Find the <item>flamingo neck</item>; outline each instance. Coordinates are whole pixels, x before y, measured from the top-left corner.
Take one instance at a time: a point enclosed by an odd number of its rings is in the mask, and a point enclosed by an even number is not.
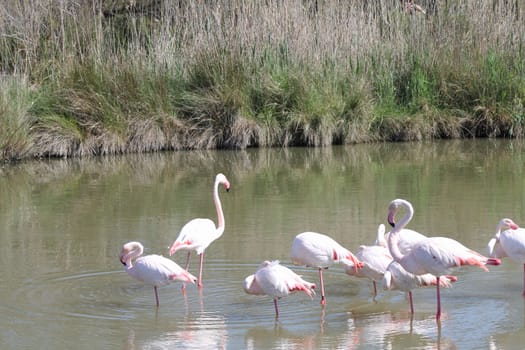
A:
[[[402,219],[397,223],[395,225],[388,236],[388,247],[392,256],[396,261],[400,262],[404,257],[399,248],[398,243],[398,236],[400,231],[409,223],[412,218],[414,213],[412,205],[408,201],[402,200],[398,200],[399,204],[406,208],[406,213]],[[390,211],[388,219],[390,223],[394,222],[393,218],[398,209]]]
[[[398,232],[395,228],[394,230],[392,230],[388,236],[388,248],[393,259],[399,263],[404,259],[404,255],[401,252],[398,245],[398,238],[399,230]]]
[[[395,224],[395,229],[394,227],[393,231],[400,232],[411,220],[413,216],[414,212],[412,205],[407,201],[403,200],[400,200],[400,204],[406,209],[406,213],[404,216],[399,222]],[[395,215],[395,211],[393,214]]]
[[[218,222],[216,230],[217,236],[221,236],[224,231],[225,225],[225,221],[221,203],[219,196],[218,189],[220,182],[216,181],[214,185],[214,187],[213,196],[216,209],[217,212]]]

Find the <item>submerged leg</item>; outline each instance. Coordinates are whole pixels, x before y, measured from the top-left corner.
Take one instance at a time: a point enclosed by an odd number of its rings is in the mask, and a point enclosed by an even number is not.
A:
[[[440,291],[440,278],[441,277],[437,276],[436,286],[437,296],[437,309],[436,318],[439,322],[441,315],[441,310]]]
[[[200,254],[200,265],[199,269],[198,286],[200,288],[202,288],[202,272],[203,266],[204,252]]]
[[[158,295],[157,286],[154,286],[154,290],[156,302],[156,305],[158,308],[159,304],[159,300]]]
[[[321,287],[321,304],[324,305],[326,304],[325,291],[324,287],[323,274],[322,272],[323,268],[319,268],[319,275]]]
[[[275,314],[276,315],[275,318],[277,319],[279,315],[278,306],[278,299],[276,298],[274,298]]]
[[[412,316],[414,313],[413,300],[412,296],[412,292],[410,290],[408,293],[409,297],[410,307],[410,309]]]

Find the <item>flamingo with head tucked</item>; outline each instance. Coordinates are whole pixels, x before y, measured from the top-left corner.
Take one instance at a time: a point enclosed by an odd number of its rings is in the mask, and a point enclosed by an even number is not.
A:
[[[183,226],[178,236],[172,245],[169,252],[172,256],[177,250],[189,250],[185,268],[188,270],[191,250],[195,250],[200,257],[199,268],[198,287],[202,288],[202,273],[204,254],[205,249],[214,241],[219,238],[223,234],[225,227],[225,221],[221,203],[219,198],[218,189],[221,183],[228,192],[230,188],[230,183],[224,174],[220,173],[216,175],[213,190],[213,198],[215,205],[218,218],[217,228],[211,219],[198,218],[191,220]]]
[[[363,267],[359,269],[356,269],[353,263],[345,266],[345,271],[348,275],[360,278],[367,278],[371,280],[373,284],[373,290],[374,298],[377,294],[377,289],[376,282],[382,280],[384,274],[387,268],[393,259],[390,254],[388,248],[380,245],[361,245],[355,255],[357,259],[363,263]],[[385,227],[382,223],[378,227],[377,235],[378,239],[383,238],[384,240]]]
[[[311,299],[315,292],[315,284],[306,281],[290,269],[279,264],[279,261],[264,261],[255,274],[246,277],[244,281],[243,288],[246,293],[256,295],[267,295],[273,297],[276,317],[277,319],[279,314],[278,305],[278,299],[299,291],[305,292]]]
[[[437,276],[436,286],[437,294],[437,310],[436,317],[439,321],[441,314],[440,287],[440,275],[447,275],[454,269],[465,265],[476,266],[488,271],[485,265],[500,265],[500,259],[488,258],[466,247],[458,241],[445,237],[432,237],[424,239],[414,244],[409,252],[405,254],[401,252],[398,245],[399,231],[406,226],[411,219],[414,211],[410,210],[399,223],[394,225],[388,240],[388,246],[393,258],[407,271],[414,274],[419,275],[430,273]],[[393,218],[400,207],[413,207],[408,201],[401,199],[395,199],[390,204],[388,208],[388,217],[389,223],[393,223]]]
[[[125,267],[126,272],[132,277],[148,285],[153,285],[155,294],[156,304],[159,307],[159,301],[157,287],[177,281],[195,283],[196,278],[173,261],[162,256],[158,255],[153,255],[141,256],[143,252],[143,245],[139,242],[127,242],[122,248],[120,255],[120,261]]]
[[[505,218],[500,220],[496,228],[496,232],[493,238],[489,241],[488,245],[489,255],[496,258],[502,258],[507,256],[512,260],[517,263],[523,264],[524,274],[524,285],[523,296],[525,296],[525,229],[521,228],[512,220],[508,218]]]
[[[321,288],[321,304],[325,306],[326,300],[324,286],[323,275],[322,271],[335,263],[342,263],[351,266],[356,270],[363,267],[363,263],[356,258],[353,253],[328,236],[314,232],[304,232],[297,235],[292,243],[291,254],[292,262],[297,265],[305,265],[308,267],[314,267],[318,268]]]
[[[438,278],[431,274],[415,275],[407,271],[396,261],[392,261],[386,269],[385,273],[384,273],[382,282],[385,290],[400,290],[408,294],[411,313],[413,316],[414,310],[412,294],[412,290],[420,287],[429,286],[436,286],[438,282]],[[439,277],[440,287],[448,288],[452,286],[452,283],[457,281],[457,277],[449,275]]]

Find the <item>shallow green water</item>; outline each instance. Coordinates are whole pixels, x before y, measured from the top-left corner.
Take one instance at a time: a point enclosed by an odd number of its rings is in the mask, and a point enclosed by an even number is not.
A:
[[[408,304],[402,292],[381,292],[374,301],[370,282],[347,276],[338,265],[326,271],[327,305],[321,308],[318,294],[313,301],[303,295],[293,295],[280,301],[280,318],[275,320],[272,299],[244,294],[241,281],[264,260],[278,259],[310,281],[318,283],[316,270],[291,265],[289,255],[292,240],[298,233],[311,230],[328,234],[351,250],[373,242],[378,223],[386,223],[386,206],[397,197],[409,199],[417,210],[410,227],[428,235],[450,236],[483,253],[499,219],[506,216],[525,226],[524,209],[525,179],[524,145],[520,142],[503,140],[472,140],[413,144],[382,144],[312,149],[275,149],[236,151],[186,152],[77,160],[58,160],[27,163],[0,168],[0,276],[0,349],[99,349],[103,348],[146,349],[176,348],[181,349],[381,349],[385,348],[444,349],[508,349],[522,346],[525,340],[523,285],[523,268],[508,260],[488,273],[470,267],[455,271],[459,279],[452,289],[442,291],[444,315],[440,325],[435,322],[435,290],[430,288],[414,290],[415,315],[411,320]],[[217,220],[211,197],[213,177],[218,172],[226,173],[232,185],[230,193],[220,192],[226,220],[226,233],[206,250],[203,291],[191,285],[183,296],[179,283],[159,288],[160,308],[155,308],[153,290],[126,275],[117,257],[123,242],[141,240],[148,253],[165,254],[185,222],[198,216]],[[183,266],[185,255],[182,251],[171,257]],[[197,259],[194,255],[189,269],[196,274]]]

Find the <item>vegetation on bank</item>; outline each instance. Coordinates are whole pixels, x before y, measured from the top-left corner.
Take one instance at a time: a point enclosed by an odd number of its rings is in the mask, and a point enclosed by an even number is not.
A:
[[[523,137],[525,132],[525,1],[422,0],[418,3],[427,9],[426,15],[405,13],[400,1],[277,0],[257,1],[217,1],[107,0],[95,1],[45,0],[25,1],[7,0],[0,13],[0,159],[58,156],[64,157],[166,150],[282,146],[317,146],[366,142],[472,137]]]

